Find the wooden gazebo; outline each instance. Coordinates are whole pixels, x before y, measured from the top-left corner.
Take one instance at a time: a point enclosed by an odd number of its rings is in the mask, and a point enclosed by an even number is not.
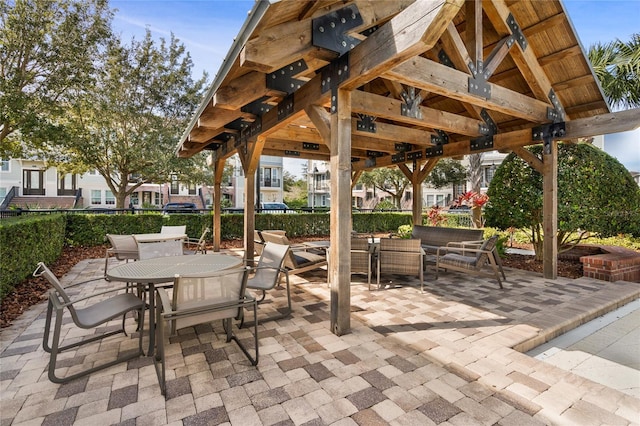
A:
[[[331,264],[331,330],[339,336],[350,329],[350,268],[351,190],[361,171],[380,167],[398,167],[413,184],[413,223],[421,223],[421,184],[439,159],[493,150],[515,152],[544,176],[544,233],[554,237],[557,229],[556,197],[557,141],[630,130],[640,125],[640,110],[611,113],[561,1],[511,0],[285,0],[277,2],[263,0],[255,4],[207,94],[180,141],[176,154],[184,158],[209,149],[215,173],[214,230],[216,250],[220,242],[220,187],[225,159],[238,152],[245,173],[245,188],[253,188],[260,154],[331,161],[331,258],[340,260]],[[247,191],[245,201],[245,253],[253,253],[255,192]],[[546,278],[556,278],[557,239],[545,237],[544,258]],[[544,143],[542,159],[530,154],[523,146]]]

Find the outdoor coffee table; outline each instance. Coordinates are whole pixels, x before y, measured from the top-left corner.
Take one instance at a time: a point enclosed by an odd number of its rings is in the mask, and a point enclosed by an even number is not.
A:
[[[148,356],[153,355],[155,344],[155,284],[169,283],[174,281],[175,275],[205,274],[239,266],[243,262],[241,258],[222,254],[200,254],[198,255],[187,255],[152,258],[123,264],[109,269],[106,274],[107,278],[112,281],[127,282],[135,282],[145,286],[149,296],[150,330]]]
[[[180,240],[187,240],[187,234],[172,234],[150,233],[145,234],[133,234],[133,236],[138,243],[163,242],[167,241]]]

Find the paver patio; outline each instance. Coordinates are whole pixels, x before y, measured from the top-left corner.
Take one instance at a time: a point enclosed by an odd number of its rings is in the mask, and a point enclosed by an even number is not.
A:
[[[338,337],[329,331],[330,294],[323,269],[292,277],[293,316],[289,319],[260,324],[260,363],[253,368],[235,345],[226,343],[219,327],[202,326],[184,330],[167,345],[168,391],[166,400],[161,394],[150,357],[124,363],[64,385],[49,383],[46,372],[48,357],[41,346],[46,302],[30,308],[12,327],[0,331],[0,425],[79,424],[193,425],[204,424],[360,424],[431,425],[640,424],[640,400],[539,361],[521,353],[583,322],[640,297],[639,283],[560,278],[552,282],[530,272],[508,269],[504,291],[493,280],[446,272],[434,283],[432,273],[425,276],[425,293],[420,294],[418,281],[400,275],[383,290],[368,292],[365,278],[353,275],[351,333]],[[134,339],[120,335],[68,354],[69,373],[79,365],[130,347]],[[66,283],[102,275],[103,259],[81,261],[62,281]],[[285,290],[272,290],[259,310],[260,317],[287,303]],[[249,339],[251,329],[244,329],[238,335]],[[99,280],[98,286],[113,285]]]

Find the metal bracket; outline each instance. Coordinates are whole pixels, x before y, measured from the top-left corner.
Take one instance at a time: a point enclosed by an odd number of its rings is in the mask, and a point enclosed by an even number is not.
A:
[[[263,101],[267,100],[270,97],[265,96],[263,97],[243,106],[240,111],[246,112],[252,114],[256,116],[261,116],[270,110],[273,106],[268,104]]]
[[[519,25],[511,13],[509,13],[506,22],[511,31],[514,36],[517,43],[519,44],[522,51],[525,51],[527,47],[527,41]]]
[[[498,128],[495,122],[491,117],[486,109],[482,109],[480,112],[481,117],[485,122],[489,130],[490,134],[494,135],[494,134],[498,133]]]
[[[203,148],[203,150],[207,150],[214,151],[218,149],[219,148],[221,144],[219,143],[211,143],[207,145]]]
[[[554,108],[547,108],[547,118],[555,123],[565,121],[565,112],[561,103],[553,89],[551,88],[548,96]]]
[[[305,142],[303,142],[302,147],[303,145],[303,149],[308,150],[319,151],[320,147],[320,145],[315,143]]]
[[[450,58],[442,48],[438,53],[438,57],[441,63],[444,65],[455,69],[455,66]]]
[[[394,164],[398,163],[402,163],[406,161],[406,159],[405,161],[406,156],[404,152],[400,153],[394,154],[391,156],[391,162]]]
[[[428,158],[436,157],[444,155],[443,154],[443,148],[444,147],[436,145],[438,146],[428,147],[425,150],[425,157]]]
[[[387,154],[383,153],[385,152],[367,150],[366,152],[366,156],[370,158],[375,157],[381,157]]]
[[[242,124],[242,128],[240,133],[240,137],[237,139],[237,143],[244,143],[248,141],[248,139],[255,135],[260,133],[262,130],[262,120],[259,116],[252,122],[248,123],[246,122]],[[243,125],[246,124],[246,126]]]
[[[532,140],[537,141],[543,141],[543,154],[551,154],[551,144],[554,139],[561,138],[566,135],[566,130],[564,122],[559,122],[555,123],[552,123],[532,128]]]
[[[299,89],[306,81],[300,80],[293,77],[308,69],[308,67],[304,59],[300,59],[280,69],[266,75],[266,86],[267,88],[283,92],[290,94]]]
[[[337,91],[339,84],[349,78],[350,71],[349,62],[349,53],[347,52],[321,69],[321,92],[324,93],[330,89],[332,93],[331,98],[331,113],[335,113],[337,110]]]
[[[363,24],[363,20],[356,5],[350,5],[341,9],[332,12],[312,20],[312,45],[318,47],[324,48],[338,53],[341,55],[354,48],[361,41],[347,34],[348,31]]]
[[[280,121],[293,113],[294,105],[294,98],[293,94],[290,94],[281,101],[277,106],[278,110],[277,113],[277,117],[278,121]]]
[[[365,167],[368,168],[375,167],[376,165],[376,159],[375,157],[373,158],[369,158],[365,159]]]
[[[470,151],[476,151],[489,149],[493,147],[493,135],[483,136],[470,140]]]
[[[377,129],[376,122],[375,124],[376,117],[368,115],[362,114],[358,114],[360,118],[357,122],[357,130],[372,133],[376,133]]]
[[[431,135],[431,142],[435,145],[443,145],[448,143],[449,141],[448,135],[443,131],[438,129],[435,129],[436,133],[437,132],[438,136],[434,135]]]
[[[484,71],[483,62],[479,60],[475,66],[472,62],[468,64],[470,70],[472,74],[472,76],[468,78],[468,93],[487,99],[491,99],[491,85],[487,81],[483,73]]]
[[[539,141],[543,141],[545,137],[560,138],[566,136],[566,128],[564,122],[560,122],[556,123],[552,123],[532,128],[532,140]]]
[[[379,29],[379,25],[375,25],[361,32],[360,34],[366,37],[368,37]]]
[[[285,156],[294,156],[298,157],[300,156],[300,152],[299,151],[289,150],[285,150],[284,152]]]
[[[411,144],[404,142],[400,143],[395,143],[395,151],[400,152],[408,152],[412,150],[413,148],[413,146]]]
[[[422,119],[422,113],[420,107],[422,101],[422,97],[416,91],[414,87],[408,87],[407,90],[402,92],[401,95],[404,101],[401,105],[401,115],[409,117],[418,119]]]
[[[423,151],[421,150],[417,151],[414,151],[406,153],[406,156],[407,160],[414,160],[421,159],[423,156]]]

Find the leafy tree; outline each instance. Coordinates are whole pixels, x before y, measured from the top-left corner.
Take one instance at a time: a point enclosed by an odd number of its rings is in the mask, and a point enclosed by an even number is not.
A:
[[[439,189],[449,185],[456,185],[465,181],[467,177],[467,170],[459,161],[447,158],[439,161],[424,181],[437,189]]]
[[[587,237],[589,232],[607,236],[625,233],[637,234],[640,229],[640,190],[628,171],[614,158],[589,144],[566,144],[560,143],[558,147],[558,242],[559,252],[566,251]],[[488,190],[490,200],[484,211],[487,226],[507,229],[511,227],[528,229],[538,259],[542,257],[543,237],[543,191],[542,176],[512,152],[502,163],[496,171]],[[542,145],[527,148],[541,159]]]
[[[95,56],[109,35],[112,15],[106,0],[0,0],[0,158],[25,156],[23,149],[38,147],[45,141],[65,138],[65,129],[60,120],[65,116],[68,105],[76,102],[76,95],[90,83]]]
[[[606,44],[596,43],[590,47],[588,57],[599,80],[610,105],[629,108],[640,107],[640,33],[635,33],[627,43],[617,39]]]
[[[405,191],[410,184],[410,182],[402,172],[397,168],[379,168],[371,171],[362,173],[359,179],[360,183],[367,187],[373,187],[390,194],[393,200],[393,206],[399,210],[401,207],[401,201]]]
[[[307,207],[308,201],[307,183],[305,179],[298,178],[286,170],[283,177],[284,181],[284,201],[289,207],[297,209]]]
[[[148,30],[143,41],[132,40],[130,45],[123,45],[118,38],[113,37],[107,47],[97,59],[98,70],[95,76],[96,84],[85,89],[81,96],[81,102],[69,110],[68,127],[74,129],[72,136],[58,147],[58,161],[69,167],[96,169],[103,177],[116,198],[116,207],[124,207],[125,198],[141,185],[150,182],[167,182],[175,175],[180,182],[198,183],[211,182],[210,173],[205,166],[204,154],[195,156],[191,159],[178,159],[175,154],[175,148],[180,135],[200,99],[206,76],[195,82],[191,76],[192,60],[182,44],[172,35],[169,42],[161,39],[158,46]],[[56,151],[50,146],[49,153]]]

